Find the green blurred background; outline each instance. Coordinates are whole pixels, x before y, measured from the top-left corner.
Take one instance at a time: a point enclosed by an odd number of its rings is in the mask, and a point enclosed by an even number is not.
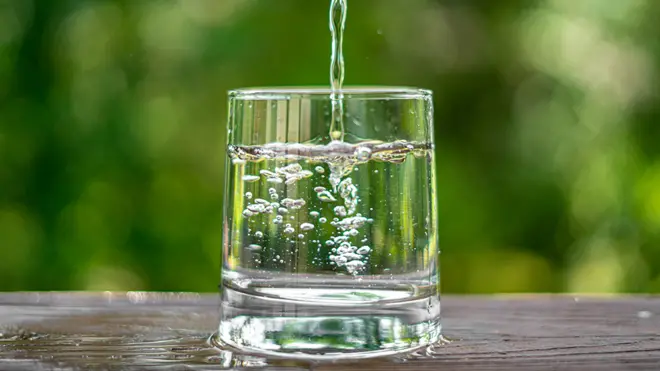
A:
[[[247,86],[328,84],[330,43],[327,0],[0,0],[0,290],[180,290],[215,291],[219,280],[227,89]],[[435,90],[443,291],[457,293],[522,292],[660,292],[660,21],[660,0],[349,0],[346,41],[347,84],[413,85]]]

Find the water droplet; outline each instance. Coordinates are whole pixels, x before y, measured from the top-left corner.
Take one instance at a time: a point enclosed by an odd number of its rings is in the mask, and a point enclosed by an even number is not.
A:
[[[318,193],[318,195],[317,195],[319,199],[320,200],[324,202],[335,202],[336,200],[332,195],[330,192],[326,191],[324,192]]]
[[[317,166],[316,168],[315,166],[315,171],[320,174],[323,174],[325,171],[323,167],[319,166]]]
[[[316,227],[313,224],[309,223],[302,223],[300,227],[301,230],[304,231],[309,231],[314,229]]]
[[[371,250],[369,246],[361,246],[357,251],[358,254],[364,255],[368,254],[370,250]]]
[[[252,199],[253,195],[251,192],[247,192],[246,191],[245,196],[248,200],[251,199]]]
[[[250,183],[255,182],[259,180],[259,178],[258,176],[250,175],[245,175],[241,178],[245,181]]]

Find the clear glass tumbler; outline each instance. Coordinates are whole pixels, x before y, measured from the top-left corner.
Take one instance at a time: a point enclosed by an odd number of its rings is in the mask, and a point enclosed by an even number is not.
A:
[[[434,343],[440,339],[440,312],[433,127],[432,93],[426,90],[394,87],[351,87],[343,90],[343,140],[332,141],[329,136],[333,97],[329,88],[275,88],[234,90],[229,95],[228,156],[225,195],[224,238],[221,292],[221,320],[217,337],[219,342],[248,352],[294,358],[320,359],[361,358],[404,352]]]

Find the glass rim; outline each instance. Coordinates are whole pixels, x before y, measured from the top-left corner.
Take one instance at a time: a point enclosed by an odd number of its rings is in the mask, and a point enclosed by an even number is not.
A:
[[[277,86],[273,87],[253,87],[233,89],[228,92],[229,98],[237,100],[283,100],[295,98],[324,99],[329,99],[333,92],[329,86],[302,86],[280,87]],[[396,99],[409,100],[429,98],[433,95],[431,90],[413,87],[399,86],[347,86],[338,91],[344,98],[377,99]]]

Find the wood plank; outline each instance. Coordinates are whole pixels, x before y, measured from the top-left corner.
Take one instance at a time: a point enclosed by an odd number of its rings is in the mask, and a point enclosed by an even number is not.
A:
[[[432,356],[394,360],[382,360],[334,365],[315,365],[315,370],[501,370],[576,370],[608,368],[614,370],[660,370],[660,297],[588,297],[529,295],[525,296],[490,296],[472,297],[446,296],[442,298],[444,334],[453,342],[433,349]],[[35,358],[43,365],[76,364],[83,354],[64,339],[87,335],[103,336],[117,341],[104,345],[82,342],[83,350],[95,349],[98,355],[113,349],[127,351],[125,370],[133,366],[143,369],[138,362],[161,357],[181,358],[187,369],[203,369],[218,356],[202,340],[214,331],[218,321],[218,295],[149,293],[61,294],[28,294],[0,294],[0,331],[4,334],[0,341],[0,358],[5,360],[0,369],[30,369],[21,367],[35,366]],[[132,351],[125,343],[126,339],[161,339],[146,356]],[[197,342],[195,347],[203,356],[186,353],[183,343],[178,352],[173,339],[189,337]],[[99,364],[87,366],[103,368],[119,364],[114,360],[107,360],[107,364],[92,357]],[[38,338],[44,334],[51,336]]]

